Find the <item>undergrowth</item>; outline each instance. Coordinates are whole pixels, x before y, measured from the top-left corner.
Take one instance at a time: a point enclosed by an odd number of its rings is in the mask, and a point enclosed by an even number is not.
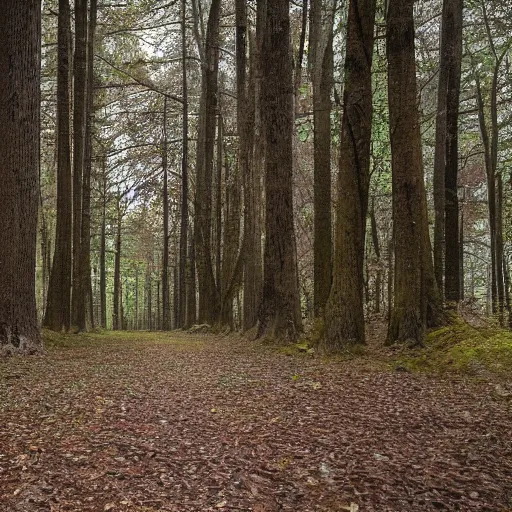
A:
[[[424,348],[408,351],[393,362],[395,368],[412,371],[457,372],[475,375],[483,375],[487,373],[498,374],[512,374],[512,331],[495,327],[477,328],[471,326],[461,319],[456,319],[448,326],[431,331],[426,338]]]

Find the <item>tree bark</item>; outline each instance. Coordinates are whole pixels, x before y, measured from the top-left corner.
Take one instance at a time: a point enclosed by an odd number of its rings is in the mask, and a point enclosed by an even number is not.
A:
[[[79,312],[77,324],[80,330],[86,330],[90,327],[94,327],[94,316],[90,305],[92,298],[91,265],[91,183],[93,152],[93,131],[95,114],[93,101],[94,95],[94,63],[95,39],[97,16],[97,0],[90,0],[90,13],[88,27],[87,50],[89,57],[87,61],[86,96],[86,108],[84,154],[84,163],[82,185],[82,206],[80,252],[80,287],[82,294],[83,306]]]
[[[120,302],[122,300],[121,293],[121,273],[120,269],[121,257],[121,237],[122,223],[121,202],[121,198],[118,198],[117,207],[117,223],[115,247],[114,270],[114,281],[113,304],[112,329],[115,330],[120,330],[122,327],[122,316]]]
[[[181,7],[182,64],[182,93],[183,101],[182,124],[182,152],[181,171],[182,175],[181,180],[181,198],[180,221],[180,236],[178,284],[178,299],[177,328],[184,327],[186,323],[187,285],[186,275],[187,259],[188,233],[189,216],[188,205],[188,191],[189,187],[188,178],[188,95],[187,72],[187,51],[186,28],[186,0],[182,0]]]
[[[334,16],[336,5],[336,0],[311,0],[310,20],[309,65],[313,88],[314,142],[314,313],[317,318],[325,314],[325,309],[331,288],[332,274],[332,230],[331,207],[331,92],[333,84],[333,38]]]
[[[241,210],[241,191],[240,168],[230,169],[228,158],[226,158],[225,165],[225,224],[223,246],[221,280],[223,284],[221,291],[221,302],[220,325],[228,328],[234,330],[233,302],[241,281],[242,261],[242,255],[240,254]]]
[[[106,164],[106,158],[104,158],[102,165],[102,203],[101,222],[100,245],[100,324],[105,330],[107,327],[107,304],[106,281],[107,278],[106,273],[106,225],[107,187]]]
[[[68,0],[59,0],[58,31],[58,37],[57,49],[58,53],[57,76],[57,201],[55,247],[47,297],[47,303],[44,321],[44,326],[55,331],[66,331],[70,329],[71,315],[71,283],[72,261],[72,186],[70,132],[70,89],[69,85],[70,29],[70,9]]]
[[[395,275],[394,302],[388,328],[388,343],[405,342],[412,344],[422,343],[426,325],[426,287],[424,271],[424,256],[425,248],[424,223],[425,223],[422,192],[423,175],[421,161],[421,141],[419,115],[417,108],[417,89],[415,64],[413,0],[390,0],[388,11],[387,34],[388,78],[388,90],[392,163],[392,183],[395,256]]]
[[[3,4],[0,19],[0,146],[0,232],[3,238],[0,249],[0,351],[5,352],[17,351],[31,353],[41,350],[41,340],[38,326],[35,289],[36,245],[38,213],[40,110],[41,2],[36,0],[21,2],[6,0]]]
[[[345,63],[345,81],[341,138],[340,145],[340,166],[338,188],[339,193],[336,226],[336,238],[333,281],[325,316],[326,326],[325,336],[322,343],[324,350],[331,352],[339,352],[347,345],[365,342],[364,321],[364,298],[363,294],[365,238],[368,201],[372,115],[372,82],[371,77],[376,1],[372,0],[358,1],[354,0],[350,2],[348,21],[347,52]]]
[[[374,303],[374,310],[376,314],[380,314],[380,303],[382,283],[381,253],[380,248],[379,237],[376,218],[375,211],[375,207],[372,198],[372,206],[370,212],[370,221],[371,227],[372,241],[375,253],[376,273],[375,282]]]
[[[196,297],[197,293],[196,288],[196,268],[195,264],[196,260],[195,255],[195,237],[193,231],[189,237],[189,259],[187,263],[186,273],[187,285],[186,283],[187,295],[186,322],[185,327],[189,328],[196,323],[197,315],[197,301]]]
[[[243,314],[242,327],[245,332],[257,324],[258,308],[261,297],[262,283],[261,217],[261,203],[262,195],[261,180],[265,147],[261,119],[261,93],[262,65],[261,54],[266,12],[266,0],[261,0],[257,2],[256,25],[256,38],[252,42],[251,52],[250,75],[247,84],[246,69],[247,22],[245,1],[237,0],[237,91],[238,103],[237,118],[238,118],[240,166],[244,182],[244,238],[243,261]]]
[[[264,275],[262,299],[259,311],[259,335],[273,338],[295,340],[302,329],[300,311],[293,213],[292,178],[293,156],[292,140],[293,118],[293,83],[290,38],[289,0],[276,0],[267,3],[266,27],[262,51],[263,69],[262,98],[262,107],[266,146],[265,179],[266,205],[266,234],[264,256]]]
[[[196,181],[195,220],[195,239],[196,259],[199,293],[199,322],[213,325],[218,321],[220,309],[220,302],[213,269],[211,236],[212,222],[212,180],[215,137],[216,112],[218,101],[219,28],[221,0],[212,0],[207,26],[205,50],[206,60],[203,72],[202,98],[200,111],[197,158]]]
[[[168,181],[168,154],[167,117],[167,98],[164,98],[163,132],[162,141],[162,156],[163,178],[163,246],[162,269],[162,324],[163,330],[170,330],[171,324],[169,297],[169,204]]]
[[[84,163],[84,149],[86,118],[86,93],[87,71],[87,0],[75,0],[75,49],[73,69],[74,77],[73,136],[73,256],[72,283],[71,323],[73,330],[78,331],[83,328],[85,316],[85,292],[82,288],[82,275],[80,267],[81,259],[81,253],[82,195]]]
[[[463,0],[445,0],[443,8],[443,49],[446,54],[447,79],[446,102],[446,134],[445,199],[445,295],[447,301],[457,303],[460,299],[460,292],[461,288],[460,274],[459,217],[458,188],[458,124],[462,50]]]

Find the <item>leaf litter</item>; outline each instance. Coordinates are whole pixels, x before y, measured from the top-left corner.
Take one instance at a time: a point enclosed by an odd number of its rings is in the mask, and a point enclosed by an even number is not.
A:
[[[92,335],[85,341],[62,348],[50,348],[44,356],[0,361],[0,512],[77,511],[251,511],[260,512],[297,511],[407,512],[445,510],[506,512],[512,510],[512,413],[510,400],[507,383],[370,370],[348,362],[328,362],[315,357],[285,356],[240,338],[143,333],[124,337]]]

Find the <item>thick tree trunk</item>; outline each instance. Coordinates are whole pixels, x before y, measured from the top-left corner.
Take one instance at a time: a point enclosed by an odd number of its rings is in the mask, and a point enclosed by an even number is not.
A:
[[[81,260],[82,210],[82,203],[84,160],[84,149],[86,118],[86,93],[87,71],[87,0],[75,0],[75,49],[73,70],[74,76],[73,139],[73,255],[72,288],[71,322],[73,330],[78,331],[84,327],[85,311],[85,292],[82,288],[82,273],[80,267]]]
[[[238,125],[240,141],[240,167],[244,182],[244,238],[243,261],[243,312],[242,327],[245,332],[257,324],[258,307],[261,298],[262,282],[261,217],[261,202],[262,196],[261,177],[263,173],[264,154],[265,148],[261,119],[261,92],[262,70],[261,52],[264,32],[266,9],[266,0],[257,2],[256,37],[251,49],[251,71],[248,85],[246,85],[246,52],[247,26],[245,2],[237,0],[237,67]]]
[[[188,206],[188,191],[189,187],[188,178],[188,95],[187,72],[187,50],[186,27],[186,0],[182,0],[181,7],[182,61],[182,86],[183,90],[182,94],[183,100],[182,125],[182,153],[181,170],[182,174],[181,181],[180,235],[178,284],[177,323],[176,327],[185,327],[187,317],[186,310],[187,299],[186,278],[187,256],[189,215]]]
[[[374,35],[375,8],[376,0],[357,1],[350,2],[348,23],[347,52],[345,63],[345,76],[344,103],[340,149],[340,167],[338,189],[339,193],[336,226],[336,240],[334,264],[333,281],[325,316],[326,328],[323,344],[324,349],[330,352],[338,352],[348,344],[365,343],[363,283],[366,221],[368,201],[372,115],[372,92],[371,73]]]
[[[263,69],[262,100],[263,121],[266,145],[265,180],[266,204],[266,234],[264,256],[264,275],[262,299],[259,311],[259,335],[282,339],[296,339],[302,328],[300,311],[293,213],[292,177],[293,157],[292,136],[293,126],[293,84],[290,37],[289,0],[274,0],[267,4],[266,27],[262,52]]]
[[[333,37],[334,15],[336,4],[335,0],[312,0],[310,15],[310,36],[309,65],[313,88],[314,140],[314,313],[317,318],[325,314],[325,309],[331,288],[332,272],[332,231],[331,208],[331,92],[333,84]]]
[[[27,0],[23,2],[5,0],[2,5],[2,14],[0,18],[0,145],[0,232],[3,238],[0,249],[0,350],[8,352],[14,350],[30,353],[41,349],[41,341],[37,319],[35,285],[36,249],[38,207],[38,190],[40,115],[41,2],[37,0]]]
[[[58,35],[57,92],[57,201],[55,249],[48,290],[46,311],[44,321],[44,326],[55,331],[66,331],[70,328],[71,316],[71,283],[72,261],[72,186],[70,132],[69,58],[70,54],[70,9],[68,0],[59,0]]]
[[[445,0],[443,8],[443,49],[446,54],[447,64],[446,115],[446,143],[445,193],[445,296],[447,301],[457,303],[460,299],[460,273],[459,220],[458,186],[458,126],[462,47],[463,0]]]
[[[195,218],[195,237],[196,261],[199,291],[199,321],[213,325],[218,321],[220,309],[220,299],[216,285],[213,268],[211,236],[212,222],[212,180],[215,137],[216,112],[218,101],[219,28],[221,0],[212,0],[207,27],[205,51],[206,57],[203,74],[203,88],[200,112],[197,156]]]
[[[426,325],[427,300],[424,270],[425,239],[424,232],[424,215],[422,187],[423,177],[421,159],[421,141],[419,115],[417,108],[417,89],[415,64],[413,0],[390,0],[388,11],[387,37],[388,73],[388,88],[392,161],[393,210],[395,255],[395,277],[394,302],[388,327],[388,342],[407,342],[413,344],[422,343]]]

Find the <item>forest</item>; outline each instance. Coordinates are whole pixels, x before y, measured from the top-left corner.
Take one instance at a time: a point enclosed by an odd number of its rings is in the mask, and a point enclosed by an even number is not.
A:
[[[3,0],[0,21],[0,367],[0,511],[80,511],[362,511],[470,510],[505,512],[512,510],[512,383],[512,115],[512,5],[505,0]]]

